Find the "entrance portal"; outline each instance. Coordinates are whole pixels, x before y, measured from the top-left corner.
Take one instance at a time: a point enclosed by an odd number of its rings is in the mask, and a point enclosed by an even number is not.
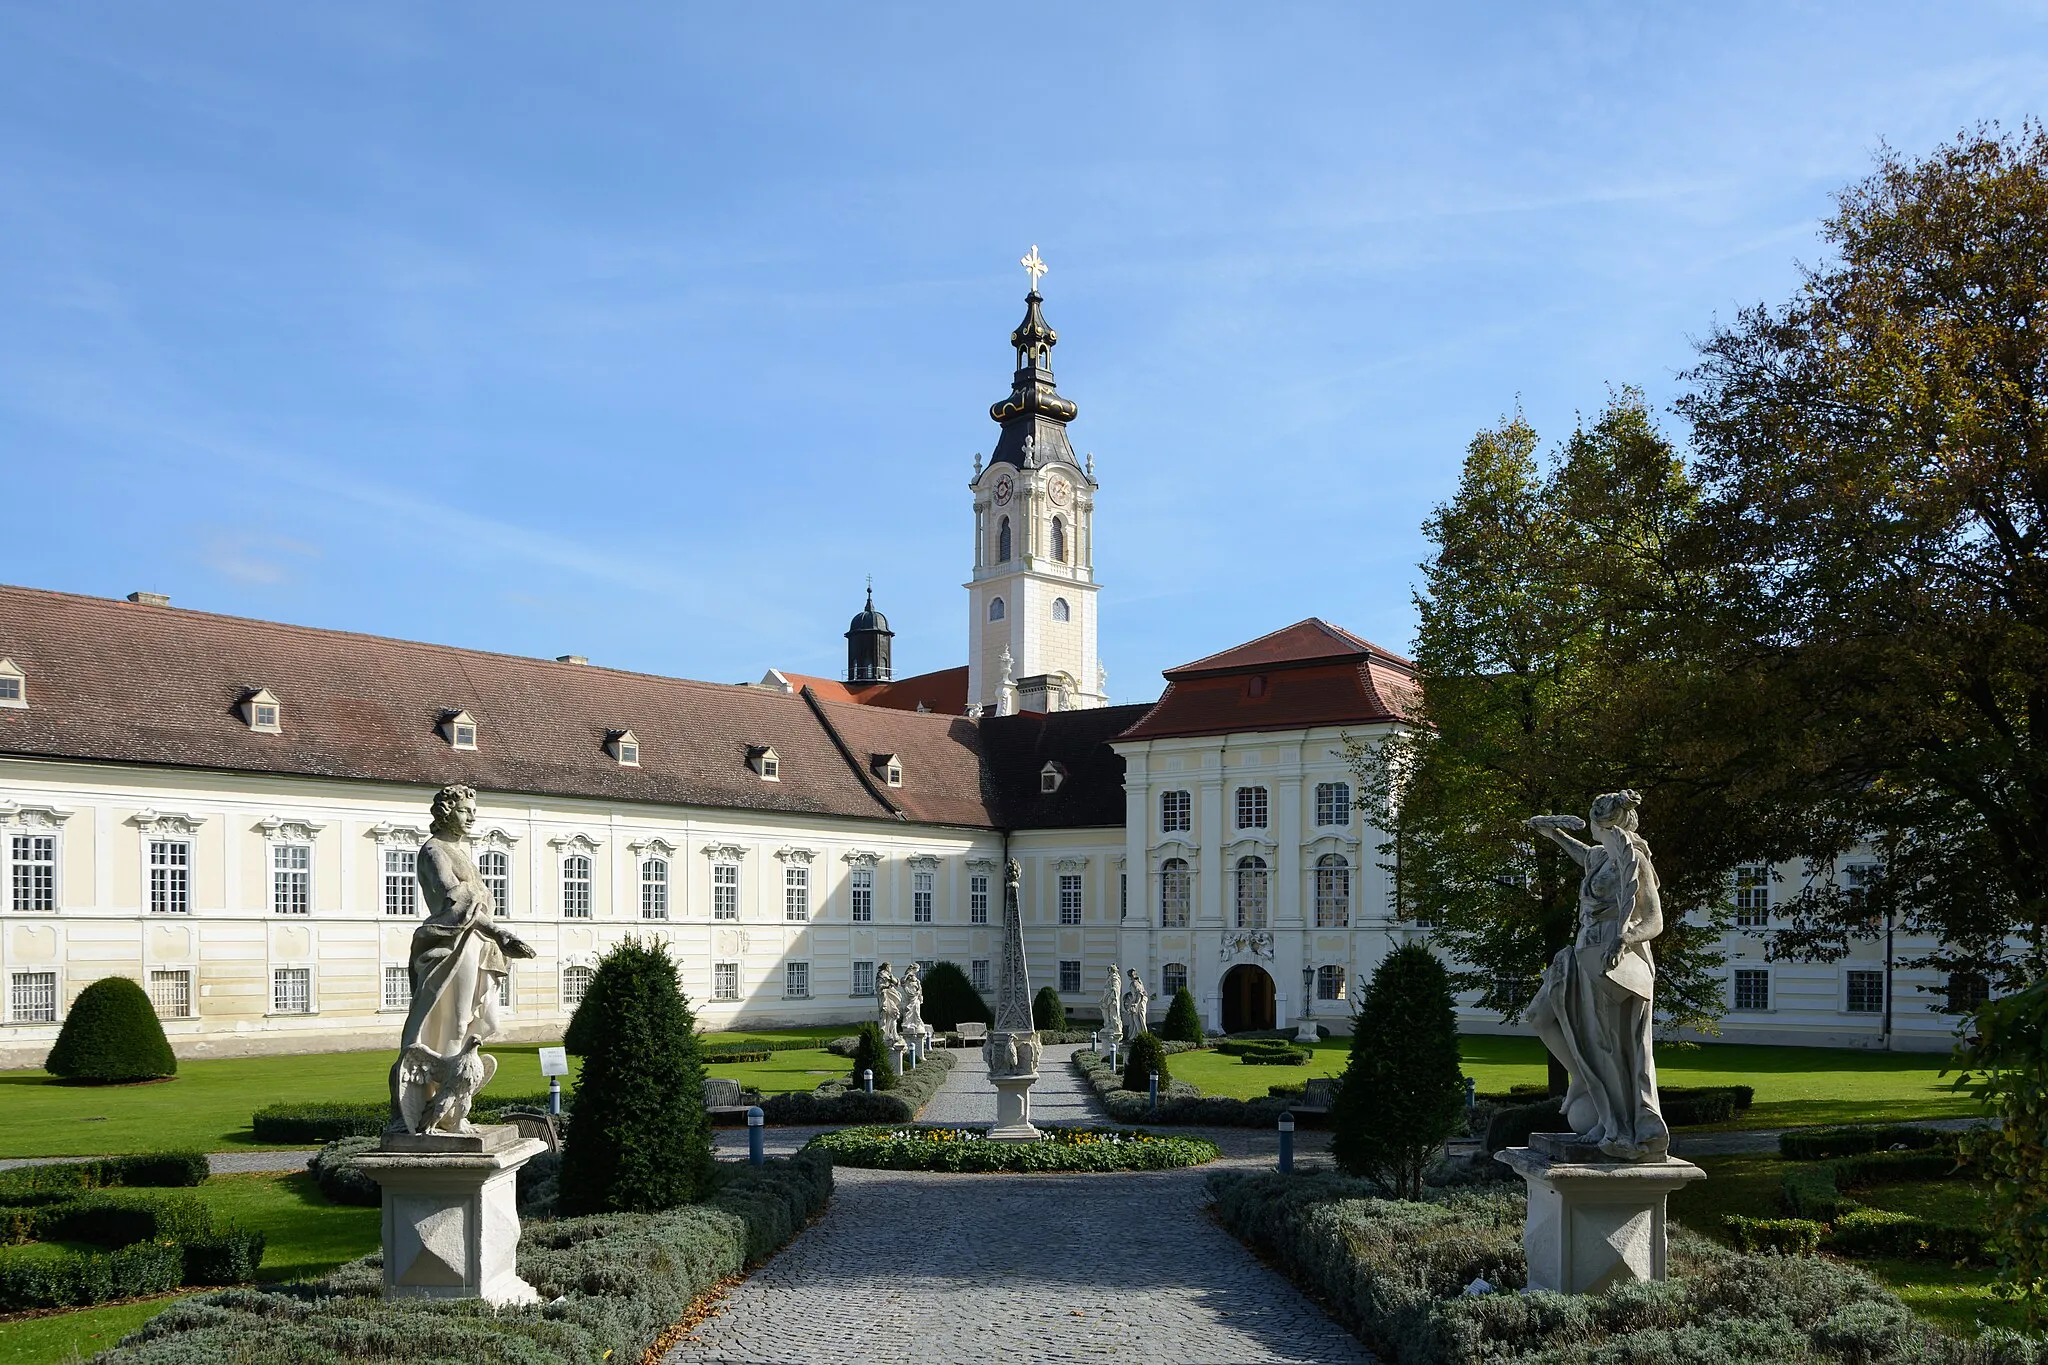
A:
[[[1227,1033],[1271,1029],[1276,1026],[1275,986],[1271,977],[1261,968],[1250,964],[1240,964],[1226,973],[1221,982],[1221,1011],[1223,1030]]]

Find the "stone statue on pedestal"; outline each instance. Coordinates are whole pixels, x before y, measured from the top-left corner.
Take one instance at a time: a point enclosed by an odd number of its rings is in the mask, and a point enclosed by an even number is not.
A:
[[[1123,1028],[1126,1035],[1132,1039],[1148,1030],[1149,992],[1138,970],[1134,968],[1128,972],[1128,983],[1123,996]]]
[[[901,1011],[901,993],[899,983],[888,962],[884,961],[876,969],[875,986],[878,1003],[878,1015],[882,1032],[886,1041],[893,1043],[900,1039],[899,1022]]]
[[[1036,1080],[1040,1048],[1031,1010],[1031,996],[1022,935],[1019,905],[1020,866],[1014,860],[1006,864],[1003,915],[1003,935],[999,974],[996,986],[995,1023],[983,1046],[991,1080],[998,1092],[997,1123],[988,1134],[992,1140],[1027,1141],[1043,1136],[1029,1121],[1029,1091]]]
[[[1107,970],[1107,978],[1101,998],[1102,1026],[1098,1043],[1105,1051],[1121,1042],[1123,1036],[1119,968],[1111,964]]]
[[[906,967],[901,980],[902,999],[899,1030],[905,1040],[916,1040],[921,1049],[932,1031],[922,1017],[923,995],[920,966],[914,961]]]

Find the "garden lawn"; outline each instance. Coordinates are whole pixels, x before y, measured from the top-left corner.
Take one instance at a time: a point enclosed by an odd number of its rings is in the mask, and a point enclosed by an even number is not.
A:
[[[257,1279],[268,1282],[316,1277],[378,1248],[380,1233],[380,1209],[329,1204],[308,1175],[215,1176],[194,1191],[219,1217],[265,1233],[266,1248]],[[89,1356],[114,1344],[172,1303],[178,1295],[167,1295],[155,1299],[0,1322],[0,1365],[51,1365]]]
[[[823,1081],[848,1074],[850,1062],[821,1048],[784,1050],[770,1053],[766,1061],[735,1063],[707,1062],[704,1074],[709,1078],[730,1079],[765,1095],[814,1090]]]

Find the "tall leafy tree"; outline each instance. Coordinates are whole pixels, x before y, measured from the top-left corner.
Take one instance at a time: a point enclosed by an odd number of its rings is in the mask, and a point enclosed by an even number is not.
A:
[[[1883,857],[1859,894],[1803,897],[1780,950],[1825,957],[1881,930],[1885,917],[1945,941],[1921,964],[1981,974],[1994,986],[2015,987],[2048,969],[2048,755],[2038,741],[2048,722],[2048,252],[2048,132],[2032,121],[2013,133],[1980,127],[1916,161],[1886,150],[1871,175],[1843,192],[1821,235],[1831,253],[1784,306],[1753,308],[1707,338],[1681,410],[1691,421],[1705,499],[1702,554],[1721,565],[1723,662],[1799,726],[1766,765],[1799,794],[1809,818],[1847,838],[1872,833]]]

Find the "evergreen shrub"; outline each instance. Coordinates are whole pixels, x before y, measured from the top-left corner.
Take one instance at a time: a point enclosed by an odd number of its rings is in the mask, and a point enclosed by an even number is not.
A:
[[[586,1015],[585,1051],[578,1070],[576,1119],[567,1133],[559,1179],[560,1203],[564,1213],[649,1212],[676,1207],[699,1197],[712,1168],[710,1127],[703,1105],[703,1076],[694,1019],[666,943],[627,938],[599,962],[581,1013],[596,999],[596,1011]]]
[[[325,1197],[333,1203],[360,1206],[378,1206],[381,1202],[381,1186],[356,1165],[356,1158],[379,1148],[380,1138],[360,1136],[336,1139],[325,1144],[307,1163],[308,1170]],[[523,1175],[530,1161],[520,1169]]]
[[[769,1095],[761,1104],[766,1122],[778,1126],[815,1126],[911,1122],[938,1090],[958,1059],[952,1052],[936,1048],[918,1067],[899,1076],[893,1089],[868,1096],[851,1078],[828,1080],[813,1091]]]
[[[893,1054],[877,1020],[861,1025],[852,1059],[852,1069],[848,1084],[851,1090],[865,1091],[864,1071],[873,1070],[873,1088],[878,1092],[894,1089],[898,1081]]]
[[[1722,1223],[1736,1247],[1745,1252],[1773,1251],[1786,1255],[1810,1256],[1816,1254],[1827,1229],[1823,1223],[1805,1218],[1762,1219],[1730,1214],[1722,1216]]]
[[[1376,969],[1358,1007],[1349,1061],[1334,1099],[1332,1155],[1345,1171],[1373,1179],[1399,1198],[1420,1199],[1424,1172],[1437,1161],[1445,1141],[1466,1128],[1464,1092],[1450,979],[1441,962],[1425,947],[1411,942],[1387,955]]]
[[[1034,1028],[1041,1031],[1066,1031],[1068,1026],[1063,1004],[1057,990],[1049,985],[1040,989],[1034,997],[1032,1007]]]
[[[45,1070],[62,1080],[102,1084],[130,1083],[175,1076],[178,1064],[150,1001],[140,985],[127,977],[107,977],[91,983],[77,997],[45,1062]]]
[[[1941,1144],[1944,1135],[1938,1130],[1923,1127],[1868,1125],[1786,1131],[1779,1136],[1779,1153],[1788,1160],[1810,1161],[1857,1155],[1900,1147],[1912,1150],[1932,1148]]]
[[[940,1127],[874,1127],[846,1129],[813,1137],[806,1149],[828,1152],[837,1165],[876,1169],[934,1171],[958,1173],[1163,1170],[1203,1164],[1221,1155],[1214,1143],[1194,1138],[1167,1138],[1127,1129],[1048,1129],[1044,1141],[1016,1143],[987,1140],[987,1128]]]
[[[1123,1078],[1124,1088],[1141,1096],[1149,1095],[1150,1073],[1157,1072],[1161,1098],[1166,1098],[1172,1080],[1166,1054],[1157,1035],[1147,1032],[1127,1041]]]
[[[1186,987],[1181,987],[1174,993],[1165,1018],[1158,1031],[1160,1037],[1166,1040],[1181,1041],[1201,1046],[1205,1040],[1199,1011],[1191,991]]]
[[[940,961],[922,976],[923,993],[922,1018],[937,1031],[953,1031],[962,1022],[993,1023],[993,1011],[984,998],[974,989],[968,976],[957,964],[950,961]]]
[[[1530,1135],[1536,1132],[1563,1132],[1570,1128],[1564,1117],[1561,1099],[1551,1098],[1527,1104],[1512,1106],[1496,1112],[1488,1121],[1485,1136],[1485,1145],[1488,1156],[1508,1147],[1526,1146]]]

